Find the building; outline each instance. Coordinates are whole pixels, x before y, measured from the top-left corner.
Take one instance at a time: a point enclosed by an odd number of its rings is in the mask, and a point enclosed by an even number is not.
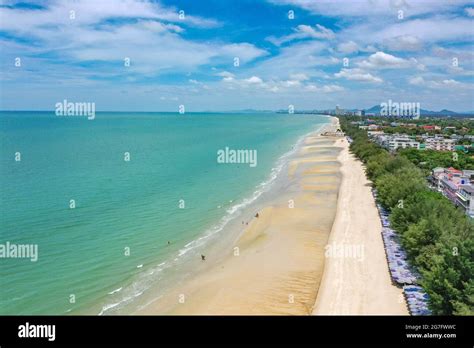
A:
[[[450,139],[454,139],[452,140],[458,141],[464,138],[462,137],[464,136],[456,134],[452,134],[450,137]]]
[[[426,131],[430,131],[441,130],[441,127],[436,125],[422,125],[424,126],[420,126]]]
[[[368,131],[367,133],[370,138],[383,135],[385,134],[384,131],[380,130],[377,130],[373,131]]]
[[[469,215],[471,218],[474,217],[474,186],[469,184],[470,185],[461,185],[458,190],[457,195],[456,204],[464,209],[467,215]]]
[[[342,109],[338,106],[340,105],[336,105],[335,111],[335,115],[338,116],[344,115],[344,109]]]
[[[452,168],[445,168],[437,167],[432,170],[432,174],[429,178],[432,188],[440,192],[454,204],[462,208],[469,217],[474,217],[474,171],[470,170],[463,170],[463,171]]]
[[[413,148],[420,149],[421,144],[412,137],[407,135],[401,134],[403,135],[397,134],[386,134],[382,131],[368,131],[369,137],[376,143],[390,151],[395,151],[400,148]],[[361,128],[361,126],[358,127]]]
[[[430,137],[425,140],[427,150],[428,149],[439,151],[453,151],[456,141],[452,139],[446,139],[438,137]]]
[[[388,141],[388,149],[391,151],[395,151],[400,148],[414,148],[419,149],[420,147],[420,143],[412,138],[408,136],[404,135],[399,135],[401,136],[395,136],[391,137]]]
[[[447,139],[440,135],[433,136],[428,134],[424,134],[420,136],[410,136],[406,134],[393,134],[393,135],[376,132],[385,128],[374,124],[370,124],[369,119],[364,122],[368,125],[359,125],[359,129],[363,129],[368,131],[368,135],[377,143],[381,146],[391,151],[395,151],[400,148],[415,148],[419,150],[451,151],[456,150],[456,140],[452,139]]]
[[[440,181],[441,193],[442,191],[443,195],[456,204],[457,198],[458,186],[452,181],[447,177],[443,177]]]
[[[442,191],[442,189],[440,183],[440,179],[442,176],[445,170],[445,168],[441,167],[437,167],[433,169],[432,172],[431,177],[430,175],[429,180],[431,184],[431,188],[432,188],[440,192]]]

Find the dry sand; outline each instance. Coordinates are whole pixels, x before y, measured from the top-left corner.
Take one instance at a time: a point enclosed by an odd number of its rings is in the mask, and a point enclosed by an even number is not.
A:
[[[366,178],[362,164],[349,153],[346,139],[338,141],[337,145],[342,146],[343,150],[338,159],[342,164],[341,171],[343,179],[340,189],[336,217],[330,236],[329,245],[346,246],[339,249],[346,250],[357,250],[363,249],[363,258],[345,257],[327,257],[322,283],[319,290],[313,313],[335,315],[341,314],[356,315],[408,315],[406,304],[401,289],[392,284],[385,255],[381,233],[382,228],[373,197],[371,193],[370,183]]]

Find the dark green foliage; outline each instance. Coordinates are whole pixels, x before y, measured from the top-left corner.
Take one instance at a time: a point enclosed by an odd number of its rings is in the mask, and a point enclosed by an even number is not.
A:
[[[444,168],[452,167],[460,170],[465,169],[474,170],[474,160],[469,156],[472,156],[461,151],[456,151],[457,159],[452,152],[445,152],[430,150],[421,151],[416,149],[404,149],[399,151],[400,155],[408,158],[412,162],[424,170],[425,173],[429,173],[434,167],[446,167]]]

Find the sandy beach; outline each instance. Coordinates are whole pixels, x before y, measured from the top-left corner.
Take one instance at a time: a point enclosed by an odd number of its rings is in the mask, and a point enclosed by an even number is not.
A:
[[[329,241],[329,246],[340,246],[344,250],[363,250],[362,258],[350,257],[328,257],[313,313],[319,315],[409,315],[403,295],[402,290],[392,284],[385,255],[381,231],[382,227],[371,191],[370,184],[365,175],[362,163],[354,158],[348,151],[349,143],[345,139],[339,141],[337,145],[343,148],[338,159],[341,164],[342,181],[340,189],[336,216]]]
[[[265,315],[356,314],[407,314],[400,289],[391,285],[384,253],[376,209],[360,163],[354,160],[348,153],[347,141],[339,137],[322,136],[317,133],[306,137],[298,152],[291,158],[286,174],[288,178],[285,190],[258,212],[258,216],[250,221],[223,260],[214,263],[209,256],[205,261],[209,267],[140,310],[137,314],[244,314]],[[342,243],[363,244],[366,252],[361,262],[351,258],[325,258],[325,249],[328,243]],[[324,130],[333,130],[337,128],[337,119],[332,119],[332,124]]]

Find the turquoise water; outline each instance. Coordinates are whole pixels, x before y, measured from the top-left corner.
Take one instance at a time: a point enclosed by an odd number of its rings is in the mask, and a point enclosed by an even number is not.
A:
[[[193,243],[211,231],[218,231],[218,223],[238,209],[260,184],[266,181],[280,156],[291,150],[298,138],[327,122],[327,118],[313,115],[245,114],[98,113],[94,121],[79,117],[56,117],[53,113],[3,112],[0,116],[0,243],[38,244],[38,262],[27,259],[0,258],[0,314],[58,314],[99,313],[124,299],[130,302],[152,284],[165,284],[170,281],[173,268],[192,247],[198,252],[202,243]],[[217,164],[217,150],[226,148],[257,150],[258,165],[252,168],[247,164]],[[15,161],[15,152],[21,152],[21,161]],[[130,152],[130,161],[124,161],[124,152]],[[75,200],[76,208],[70,209],[70,199]],[[184,209],[180,209],[180,200],[184,200]],[[167,272],[159,273],[168,264]]]

